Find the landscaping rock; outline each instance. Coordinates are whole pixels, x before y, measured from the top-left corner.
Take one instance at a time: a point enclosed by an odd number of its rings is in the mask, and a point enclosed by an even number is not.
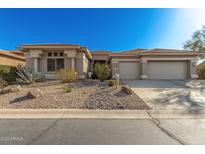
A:
[[[15,93],[20,92],[21,88],[21,86],[10,86],[6,87],[1,90],[1,94]]]
[[[26,96],[28,99],[33,99],[37,97],[35,96],[29,91]]]
[[[101,109],[105,110],[118,109],[125,109],[126,107],[126,105],[120,102],[119,102],[118,98],[113,95],[109,93],[93,93],[95,94],[91,94],[88,99],[85,103],[85,107],[89,109]]]
[[[126,93],[124,94],[132,95],[133,93],[133,91],[131,90],[132,89],[127,86],[122,86],[121,88],[121,92]]]
[[[10,92],[6,94],[0,95],[0,109],[92,109],[115,110],[119,109],[144,110],[150,109],[150,107],[140,99],[136,94],[130,95],[121,92],[121,84],[116,88],[107,86],[107,88],[103,89],[97,84],[99,81],[90,82],[82,80],[72,83],[72,92],[68,94],[61,91],[66,86],[71,86],[70,83],[66,84],[58,81],[49,81],[44,82],[36,83],[32,85],[10,85],[4,89],[11,88],[19,88],[20,92],[16,93],[14,92]]]

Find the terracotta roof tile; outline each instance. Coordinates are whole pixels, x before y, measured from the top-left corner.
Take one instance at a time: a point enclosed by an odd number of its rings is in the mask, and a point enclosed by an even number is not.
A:
[[[22,44],[19,46],[81,46],[78,44],[71,44],[57,43],[47,43],[45,44],[41,43],[43,44],[40,43],[38,44]]]
[[[112,53],[112,51],[102,50],[94,50],[96,51],[92,51],[91,54],[108,54]]]
[[[0,48],[0,55],[2,55],[14,58],[18,59],[25,60],[25,58],[19,55],[17,55],[6,50],[1,50]]]

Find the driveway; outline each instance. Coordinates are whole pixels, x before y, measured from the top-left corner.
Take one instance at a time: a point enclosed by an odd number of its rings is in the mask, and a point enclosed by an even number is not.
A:
[[[204,108],[205,108],[205,81],[201,80],[183,81],[185,80],[125,80],[124,83],[131,87],[134,92],[139,96],[149,105],[154,109],[182,109],[191,110],[195,109],[198,110]]]

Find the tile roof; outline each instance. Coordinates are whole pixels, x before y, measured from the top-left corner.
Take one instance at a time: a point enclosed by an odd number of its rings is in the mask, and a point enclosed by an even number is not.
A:
[[[0,55],[1,55],[14,58],[17,59],[25,60],[25,58],[23,56],[17,55],[13,53],[6,50],[1,50],[0,48]]]
[[[143,51],[146,52],[156,52],[154,53],[161,52],[167,52],[165,53],[171,52],[169,53],[178,52],[193,52],[189,50],[172,49],[167,49],[159,48],[155,48],[153,49]]]
[[[126,50],[118,52],[118,53],[129,54],[136,54],[144,51],[148,49],[133,49],[131,50]]]
[[[25,57],[23,56],[25,55],[24,52],[17,50],[8,50],[9,52],[17,55]]]
[[[18,46],[81,46],[78,44],[71,44],[57,43],[47,43],[45,44],[41,43],[43,44],[40,43],[38,44],[22,44]]]
[[[92,51],[91,54],[108,54],[112,53],[112,51],[102,50],[94,50],[96,51]]]

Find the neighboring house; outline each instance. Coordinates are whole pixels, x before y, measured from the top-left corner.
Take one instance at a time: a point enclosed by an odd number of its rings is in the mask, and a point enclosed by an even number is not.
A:
[[[153,49],[149,50],[143,49],[137,49],[118,52],[105,51],[101,50],[95,51],[90,53],[88,49],[79,45],[71,44],[32,44],[28,45],[21,45],[17,47],[17,49],[25,52],[26,62],[26,66],[28,66],[35,69],[36,71],[44,73],[46,78],[56,78],[55,70],[62,68],[74,68],[77,72],[81,80],[87,77],[88,72],[93,71],[94,64],[98,62],[103,63],[109,64],[112,70],[112,75],[114,78],[116,74],[119,74],[121,79],[189,79],[198,78],[196,71],[196,63],[199,58],[204,55],[204,53],[194,52],[183,50],[161,49]]]
[[[23,51],[25,54],[26,62],[26,66],[30,67],[34,69],[38,72],[40,72],[44,74],[47,79],[55,79],[56,77],[56,72],[58,69],[65,68],[72,68],[76,70],[79,79],[84,79],[87,77],[88,71],[90,71],[89,65],[91,62],[92,58],[90,53],[86,47],[83,47],[77,44],[27,44],[25,45],[21,45],[17,47],[17,49]]]
[[[15,51],[11,52],[6,50],[0,50],[0,65],[2,65],[15,66],[15,67],[19,65],[25,65],[25,60],[24,56],[20,55],[20,51]]]

